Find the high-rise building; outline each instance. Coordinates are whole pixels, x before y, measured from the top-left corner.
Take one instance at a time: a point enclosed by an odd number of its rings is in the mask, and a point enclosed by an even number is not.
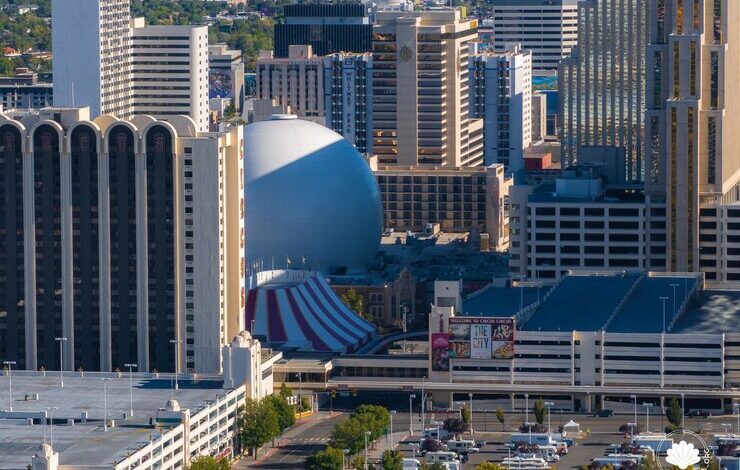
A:
[[[725,257],[708,247],[700,252],[700,241],[715,242],[722,248],[734,235],[727,235],[707,221],[699,221],[700,207],[716,208],[705,212],[718,217],[726,211],[715,209],[719,206],[737,203],[740,198],[740,160],[736,157],[740,142],[740,90],[735,82],[740,60],[740,4],[733,0],[696,0],[692,2],[670,2],[663,0],[654,0],[650,3],[651,33],[648,54],[648,77],[646,141],[648,160],[646,171],[646,185],[651,191],[664,194],[667,202],[669,268],[675,271],[722,271]],[[700,262],[699,257],[703,254],[708,256]]]
[[[586,0],[580,2],[578,8],[578,44],[567,58],[560,62],[558,83],[560,114],[559,131],[562,141],[562,164],[572,165],[578,162],[579,148],[591,146],[612,146],[625,148],[625,181],[643,181],[643,153],[645,106],[645,57],[648,40],[648,2],[641,0]]]
[[[57,106],[89,106],[93,117],[103,114],[112,114],[123,119],[129,118],[132,112],[131,101],[131,55],[130,0],[55,0],[52,5],[52,30],[54,85],[54,101]]]
[[[150,115],[160,119],[166,119],[170,116],[188,115],[195,121],[199,131],[208,131],[208,81],[209,73],[208,30],[207,26],[174,25],[145,25],[145,18],[137,18],[132,21],[132,102],[134,115]]]
[[[274,25],[274,56],[284,58],[289,56],[289,45],[311,45],[314,52],[320,56],[341,52],[349,52],[362,53],[371,51],[372,39],[371,5],[364,3],[310,3],[306,4],[292,4],[284,6],[284,22]]]
[[[171,117],[169,123],[140,115],[126,122],[107,115],[90,122],[89,108],[46,108],[19,121],[0,117],[0,178],[6,202],[0,206],[0,312],[0,356],[17,362],[21,369],[109,370],[123,369],[125,363],[137,363],[140,371],[192,370],[215,373],[220,370],[220,347],[243,328],[244,293],[243,135],[241,127],[230,127],[221,133],[200,133],[186,117]]]
[[[378,155],[380,164],[455,166],[475,166],[483,164],[483,122],[469,117],[468,60],[471,44],[477,37],[477,20],[462,19],[459,9],[440,9],[436,10],[407,12],[391,11],[379,11],[376,16],[376,23],[373,33],[373,152]]]
[[[324,94],[325,125],[341,135],[356,147],[360,153],[372,154],[372,54],[339,53],[330,55],[324,58]]]
[[[131,20],[129,0],[55,0],[52,9],[52,32],[55,105],[62,107],[89,106],[92,118],[108,113],[122,119],[128,119],[135,115],[148,114],[160,119],[187,114],[195,121],[199,131],[208,130],[208,31],[206,26],[147,26],[142,18]]]
[[[209,99],[220,98],[227,98],[231,100],[237,112],[242,110],[245,97],[245,88],[244,65],[241,51],[228,49],[227,45],[223,44],[210,45],[208,50],[209,66]]]
[[[521,48],[519,44],[509,44],[503,53],[484,52],[469,57],[470,103],[470,117],[482,119],[484,124],[484,156],[485,166],[501,162],[510,173],[524,168],[524,150],[532,143],[532,52]]]
[[[0,109],[6,110],[15,109],[38,109],[52,105],[53,87],[51,82],[39,80],[38,74],[25,68],[17,68],[12,77],[0,77]]]
[[[508,43],[520,43],[524,49],[532,50],[532,66],[534,74],[557,74],[559,60],[568,55],[577,43],[578,37],[578,0],[493,0],[491,7],[491,18],[484,20],[484,24],[491,27],[491,42],[495,51],[504,52]]]

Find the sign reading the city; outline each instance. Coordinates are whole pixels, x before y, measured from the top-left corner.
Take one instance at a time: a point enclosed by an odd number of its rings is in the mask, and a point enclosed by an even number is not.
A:
[[[514,343],[515,319],[507,317],[452,317],[449,321],[449,333],[450,357],[460,359],[511,359],[514,355]]]

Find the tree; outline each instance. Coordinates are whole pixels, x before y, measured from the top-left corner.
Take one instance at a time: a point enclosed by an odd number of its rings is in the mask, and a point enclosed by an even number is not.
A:
[[[504,411],[500,406],[496,411],[496,416],[497,420],[501,423],[502,427],[502,431],[504,430],[505,426],[505,416]]]
[[[342,450],[329,446],[325,450],[320,451],[306,459],[305,466],[306,470],[342,470],[344,461],[344,455]]]
[[[291,388],[284,382],[283,382],[280,388],[280,392],[279,393],[281,397],[287,400],[288,398],[293,396],[293,392]]]
[[[530,423],[529,425],[525,424],[521,425],[519,428],[519,432],[524,433],[543,433],[547,431],[545,427],[543,425],[535,423]]]
[[[642,458],[639,465],[638,470],[657,470],[658,466],[652,453],[647,453]]]
[[[621,433],[628,434],[632,433],[636,435],[641,433],[641,427],[638,425],[640,424],[632,423],[636,425],[635,426],[631,426],[628,424],[624,424],[619,427],[619,432]]]
[[[355,313],[364,318],[366,317],[364,299],[354,288],[350,288],[347,292],[342,295],[341,298],[342,302],[349,308],[355,312]]]
[[[541,399],[537,399],[534,404],[534,411],[535,419],[538,424],[543,424],[547,411],[545,407],[544,403]]]
[[[467,424],[471,423],[470,422],[471,416],[471,412],[467,405],[463,404],[460,411],[461,417],[463,421]]]
[[[456,418],[447,418],[443,423],[443,429],[457,436],[466,432],[469,426],[462,419]]]
[[[485,462],[476,466],[474,470],[507,470],[507,467],[505,467],[499,464],[491,462]]]
[[[311,406],[312,406],[310,398],[307,396],[302,396],[300,402],[300,411],[307,411],[311,410]]]
[[[425,439],[421,444],[420,449],[424,452],[436,452],[440,451],[445,450],[445,445],[441,441],[434,439]]]
[[[331,437],[331,445],[336,448],[347,449],[352,453],[358,453],[364,446],[364,436],[365,430],[360,422],[352,417],[348,418],[341,418],[337,423]]]
[[[675,426],[680,426],[682,418],[683,411],[677,398],[674,397],[669,400],[666,412],[666,416],[669,422]]]
[[[254,450],[254,455],[256,460],[256,449],[268,442],[280,433],[280,429],[276,412],[266,400],[259,402],[252,400],[247,400],[247,403],[240,408],[239,415],[237,422],[238,435],[238,441],[242,447],[250,448]]]
[[[383,470],[403,470],[403,457],[400,451],[394,450],[389,449],[384,452],[382,456],[381,462],[381,466]]]
[[[436,462],[430,465],[426,464],[422,466],[422,470],[445,470],[449,467],[447,467],[443,464],[439,462]]]
[[[272,395],[265,398],[265,399],[275,411],[278,421],[278,425],[281,433],[294,424],[295,424],[295,415],[293,407],[287,403],[286,399],[281,396]]]
[[[216,460],[215,458],[208,456],[201,456],[194,459],[190,465],[189,470],[231,470],[231,465],[227,459]]]

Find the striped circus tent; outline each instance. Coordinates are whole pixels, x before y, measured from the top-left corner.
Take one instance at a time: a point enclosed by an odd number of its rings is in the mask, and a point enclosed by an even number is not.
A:
[[[255,337],[265,337],[272,347],[292,348],[307,351],[352,352],[369,340],[375,332],[375,325],[360,317],[343,303],[320,274],[310,271],[285,271],[258,272],[259,280],[253,281],[247,295],[245,324]]]

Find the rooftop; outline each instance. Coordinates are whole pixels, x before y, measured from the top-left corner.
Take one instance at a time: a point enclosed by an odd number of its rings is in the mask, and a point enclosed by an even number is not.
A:
[[[85,373],[83,378],[76,372],[64,376],[64,388],[60,388],[59,372],[19,372],[12,373],[13,415],[21,419],[0,419],[0,470],[24,470],[45,439],[51,440],[52,427],[39,424],[29,425],[24,418],[41,417],[53,406],[53,446],[60,454],[60,464],[77,466],[96,465],[120,460],[149,441],[157,439],[160,433],[149,424],[158,409],[165,407],[167,401],[174,397],[183,409],[188,408],[193,412],[203,406],[204,402],[223,393],[221,380],[179,380],[179,390],[173,390],[170,376],[158,379],[149,374],[133,375],[133,417],[124,417],[129,411],[129,375],[123,372],[120,377],[116,374]],[[112,379],[105,382],[107,390],[107,417],[115,421],[115,426],[104,433],[103,426],[104,408],[104,376]],[[8,376],[4,375],[0,377],[0,389],[8,391]],[[8,408],[7,394],[3,394],[0,411]],[[38,400],[26,401],[25,397],[38,393]],[[87,412],[87,420],[80,419]]]
[[[694,333],[717,334],[731,331],[736,332],[740,331],[740,290],[705,290],[700,293],[697,301],[690,304],[685,315],[678,320],[671,332],[676,333]]]

